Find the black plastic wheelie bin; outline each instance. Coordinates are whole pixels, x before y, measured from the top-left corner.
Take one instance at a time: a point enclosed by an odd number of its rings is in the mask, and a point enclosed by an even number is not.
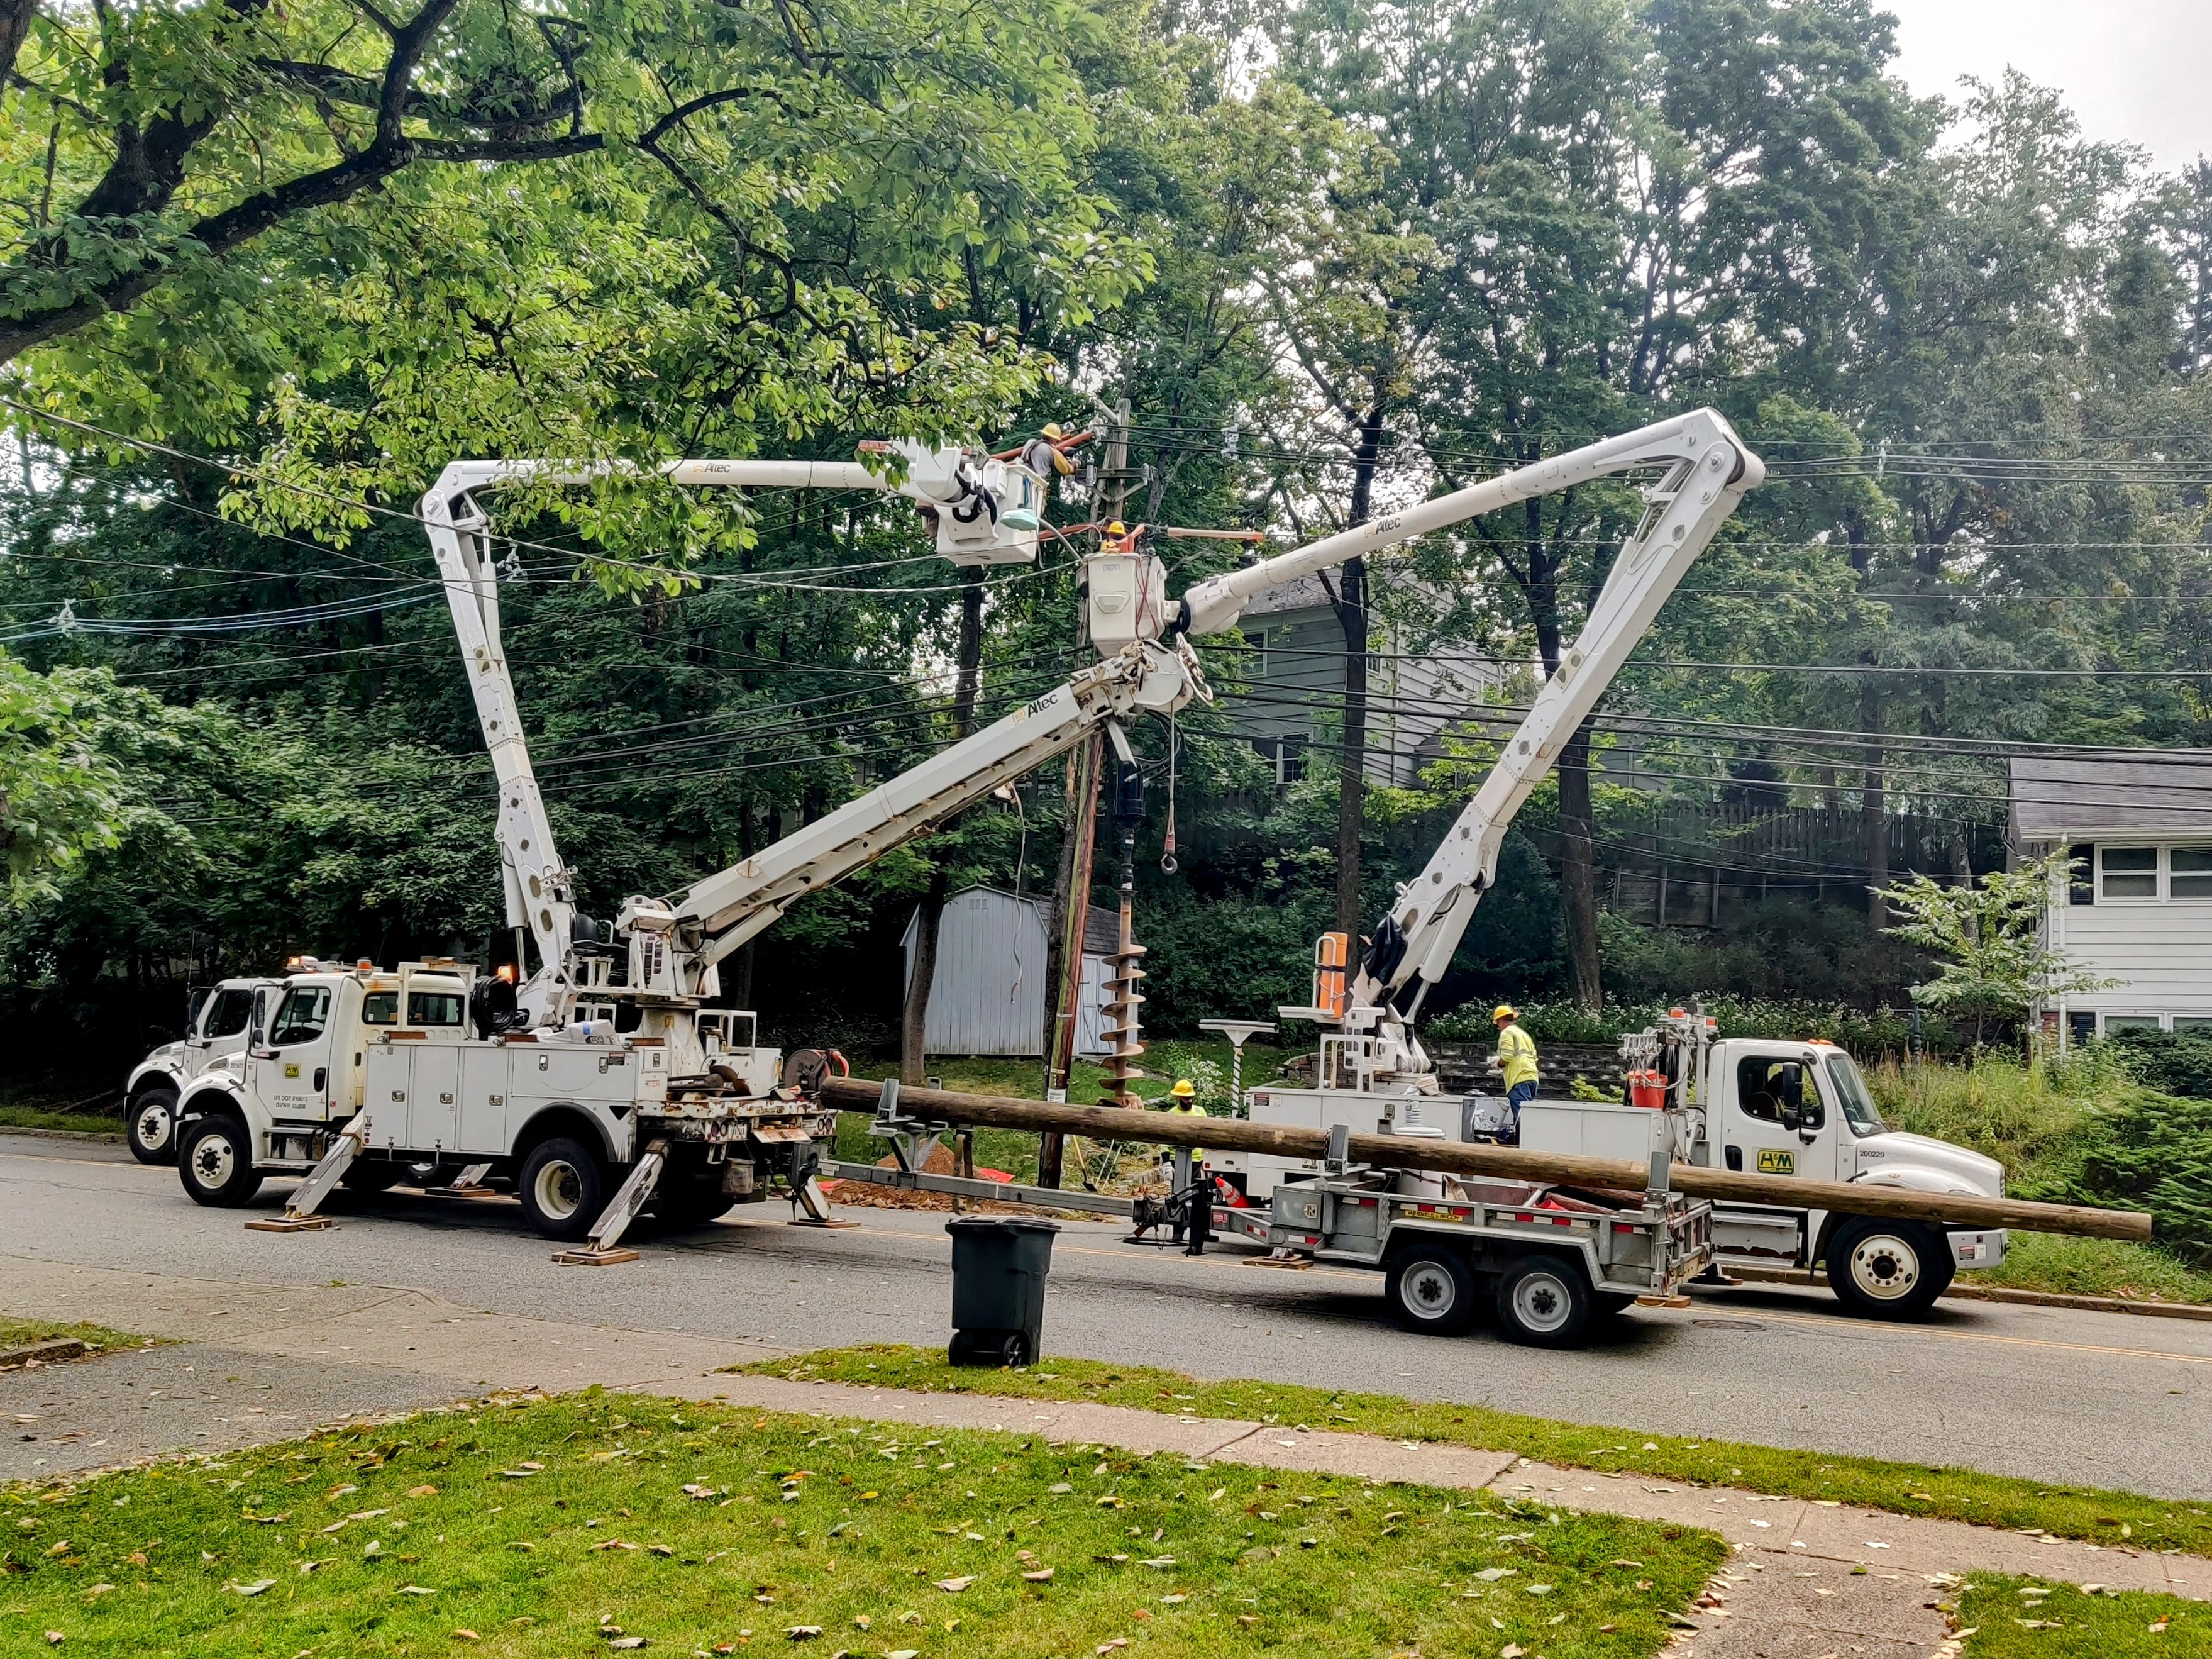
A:
[[[945,1224],[953,1243],[953,1334],[947,1353],[953,1365],[1012,1366],[1029,1364],[1037,1358],[1054,1235],[1060,1230],[1054,1222],[1022,1218],[959,1218]]]

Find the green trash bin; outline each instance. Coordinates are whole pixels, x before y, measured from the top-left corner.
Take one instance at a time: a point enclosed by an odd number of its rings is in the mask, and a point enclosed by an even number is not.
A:
[[[1015,1366],[1030,1364],[1037,1358],[1054,1235],[1060,1229],[1054,1222],[1023,1218],[961,1218],[946,1223],[953,1253],[953,1331],[947,1358],[952,1365]]]

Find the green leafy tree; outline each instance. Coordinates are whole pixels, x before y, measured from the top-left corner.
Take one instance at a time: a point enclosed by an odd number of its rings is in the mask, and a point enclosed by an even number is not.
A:
[[[52,675],[40,673],[0,652],[0,899],[14,908],[54,892],[56,879],[93,850],[112,847],[120,839],[126,814],[126,780],[116,760],[100,748],[100,702],[114,690],[111,677],[97,672],[65,670]]]
[[[1923,874],[1889,888],[1884,896],[1901,918],[1889,927],[1893,933],[1933,953],[1939,959],[1936,978],[1912,988],[1915,1000],[1961,1020],[1971,1018],[1978,1047],[1989,1021],[2019,1022],[2063,996],[2106,988],[2120,983],[2075,968],[2063,953],[2046,945],[2042,933],[2054,884],[2067,879],[2069,856],[2062,850],[2011,871],[1991,871],[1969,884],[1945,885]]]

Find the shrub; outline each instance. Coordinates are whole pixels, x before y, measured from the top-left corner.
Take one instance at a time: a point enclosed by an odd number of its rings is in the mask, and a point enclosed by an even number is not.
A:
[[[2118,1051],[2131,1074],[2147,1086],[2170,1095],[2212,1099],[2212,1033],[2192,1030],[2172,1033],[2151,1031],[2115,1033],[2105,1042]]]

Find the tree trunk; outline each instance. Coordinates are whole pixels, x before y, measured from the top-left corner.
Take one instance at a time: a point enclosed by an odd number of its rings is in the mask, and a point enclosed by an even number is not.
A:
[[[1345,562],[1334,607],[1345,641],[1345,700],[1340,759],[1334,927],[1358,941],[1363,923],[1360,860],[1364,806],[1364,761],[1367,730],[1368,592],[1364,559],[1354,558]],[[1373,484],[1386,414],[1379,402],[1358,422],[1354,450],[1354,470],[1346,522],[1347,529],[1366,523],[1371,514]]]
[[[1592,722],[1586,720],[1562,750],[1558,766],[1562,889],[1573,995],[1582,1007],[1594,1012],[1602,1006],[1603,996],[1593,850],[1594,823],[1589,763]]]
[[[1887,926],[1887,902],[1881,891],[1889,883],[1889,872],[1884,771],[1887,753],[1878,737],[1882,728],[1881,695],[1869,675],[1861,691],[1862,730],[1867,734],[1862,795],[1862,830],[1863,854],[1869,866],[1869,922],[1877,933]]]
[[[1335,927],[1358,939],[1363,925],[1360,875],[1361,840],[1364,823],[1367,627],[1364,560],[1352,559],[1344,565],[1337,610],[1346,647],[1342,746],[1340,752],[1335,901]]]
[[[905,992],[901,1020],[901,1083],[920,1085],[926,1078],[926,1015],[936,972],[938,934],[949,887],[949,872],[940,859],[917,913],[913,967]],[[963,589],[962,612],[956,659],[956,680],[951,725],[954,743],[969,734],[978,697],[982,636],[981,608],[984,586],[973,573]]]

